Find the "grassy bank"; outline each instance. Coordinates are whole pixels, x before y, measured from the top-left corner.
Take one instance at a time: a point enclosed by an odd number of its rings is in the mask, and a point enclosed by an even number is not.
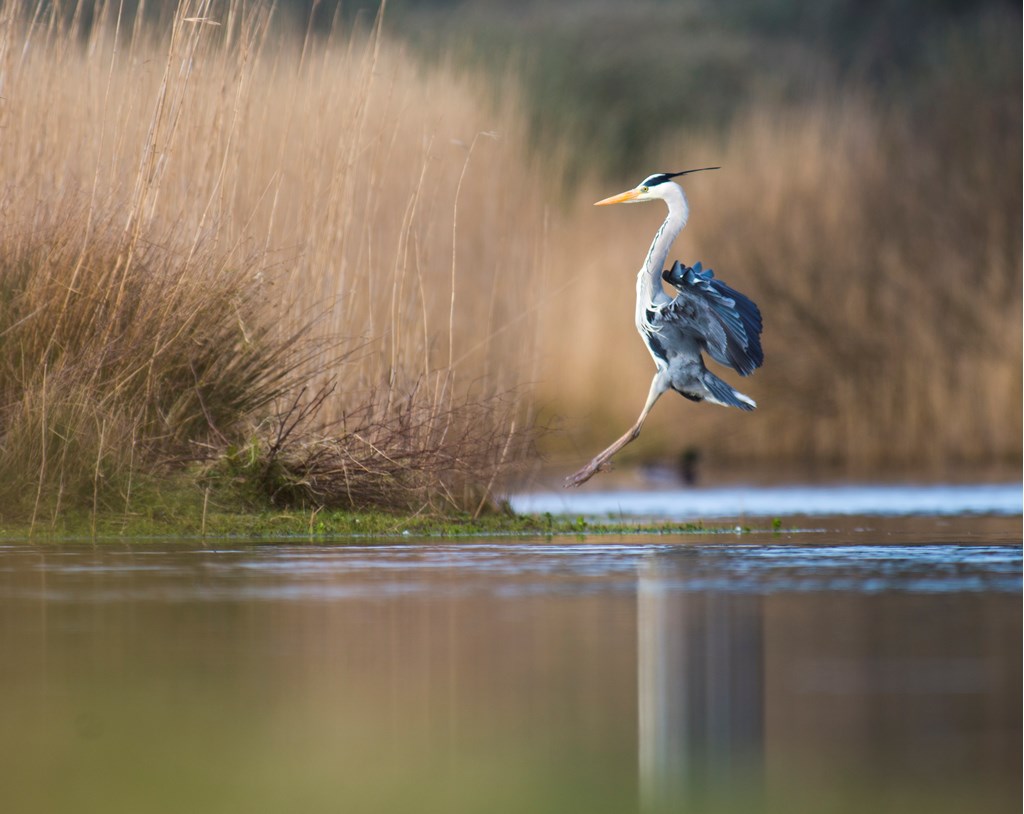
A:
[[[530,416],[521,399],[533,356],[533,322],[524,295],[540,266],[544,206],[517,137],[512,96],[505,110],[481,103],[481,88],[440,69],[425,74],[375,30],[307,41],[286,26],[275,27],[269,4],[181,2],[170,25],[145,25],[143,16],[121,19],[117,2],[96,4],[93,15],[58,14],[59,4],[6,4],[0,12],[1,141],[0,159],[0,517],[57,526],[68,511],[126,517],[181,476],[241,510],[286,506],[482,511],[489,505],[496,476],[528,447]]]
[[[543,515],[516,515],[506,510],[475,516],[471,512],[409,513],[365,509],[358,510],[251,507],[245,511],[224,507],[202,497],[195,501],[188,483],[178,482],[176,489],[165,484],[159,492],[140,502],[135,513],[118,516],[112,513],[96,515],[84,510],[67,510],[55,522],[42,526],[20,521],[0,521],[0,541],[66,544],[84,541],[135,543],[158,539],[174,542],[187,542],[199,539],[237,540],[254,542],[282,540],[351,543],[376,540],[416,538],[517,537],[549,537],[624,534],[703,534],[747,532],[748,528],[737,529],[735,523],[671,522],[632,521],[598,522],[579,517]],[[779,522],[765,522],[765,528],[780,529]]]

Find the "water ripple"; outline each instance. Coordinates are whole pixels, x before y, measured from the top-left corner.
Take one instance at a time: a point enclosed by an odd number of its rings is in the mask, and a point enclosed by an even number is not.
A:
[[[499,543],[381,546],[261,546],[116,552],[93,549],[38,556],[28,563],[26,550],[0,552],[0,573],[35,572],[45,578],[0,581],[0,599],[42,599],[50,601],[331,601],[387,599],[398,596],[453,597],[485,594],[498,597],[579,596],[600,593],[630,594],[647,591],[720,592],[754,594],[837,591],[870,594],[885,592],[978,592],[1021,593],[1022,560],[1020,547],[1001,545],[809,545],[744,543],[638,543],[625,541],[596,544]]]

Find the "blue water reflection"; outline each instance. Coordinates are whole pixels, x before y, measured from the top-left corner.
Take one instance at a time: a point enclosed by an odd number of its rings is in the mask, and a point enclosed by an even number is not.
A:
[[[525,493],[512,496],[511,503],[516,512],[582,515],[600,517],[636,516],[684,520],[705,518],[815,516],[909,516],[914,515],[947,516],[971,514],[1020,515],[1024,509],[1022,484],[1014,483],[943,485],[869,484],[865,485],[747,486],[709,487],[668,490],[571,491],[563,489]]]

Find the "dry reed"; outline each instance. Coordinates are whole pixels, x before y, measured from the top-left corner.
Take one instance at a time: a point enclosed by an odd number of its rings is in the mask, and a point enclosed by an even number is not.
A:
[[[482,508],[499,469],[522,451],[524,415],[515,395],[531,372],[534,311],[524,299],[540,270],[545,209],[514,126],[514,101],[495,111],[474,84],[445,69],[423,74],[376,29],[365,36],[338,32],[324,42],[273,33],[270,6],[197,0],[179,4],[170,29],[117,18],[118,3],[101,3],[90,25],[43,2],[28,11],[7,3],[0,14],[0,70],[4,137],[0,154],[0,473],[6,517],[47,512],[54,521],[69,504],[130,511],[133,477],[168,471],[169,464],[199,458],[222,460],[245,448],[283,480],[259,484],[270,497],[346,505]],[[286,435],[290,447],[282,450],[281,424],[302,416]]]

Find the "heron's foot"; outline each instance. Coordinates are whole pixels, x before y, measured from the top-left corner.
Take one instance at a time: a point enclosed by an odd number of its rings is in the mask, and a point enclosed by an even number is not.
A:
[[[563,484],[563,488],[574,488],[580,486],[600,471],[609,468],[607,461],[603,461],[599,459],[594,459],[574,474],[566,478]]]

